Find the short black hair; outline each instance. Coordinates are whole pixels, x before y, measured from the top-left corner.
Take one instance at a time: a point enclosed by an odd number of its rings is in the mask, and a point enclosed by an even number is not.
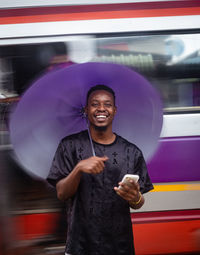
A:
[[[114,106],[115,104],[115,92],[109,87],[105,85],[99,84],[97,85],[96,85],[90,88],[88,92],[87,91],[87,95],[86,104],[88,104],[88,100],[90,95],[91,95],[92,92],[99,90],[104,90],[112,94],[114,101]]]

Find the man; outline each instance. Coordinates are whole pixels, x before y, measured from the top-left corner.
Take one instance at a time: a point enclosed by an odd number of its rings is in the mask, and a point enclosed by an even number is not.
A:
[[[141,152],[134,144],[132,144],[112,131],[112,123],[117,110],[115,103],[115,95],[113,90],[106,86],[102,85],[98,85],[89,89],[85,110],[89,123],[89,130],[91,135],[96,156],[92,156],[91,145],[89,139],[88,132],[84,131],[64,138],[59,145],[47,180],[52,184],[56,186],[57,195],[60,200],[67,201],[68,225],[68,230],[66,246],[66,254],[77,255],[134,255],[134,250],[132,228],[130,213],[130,206],[135,209],[140,208],[144,203],[143,193],[147,192],[153,188],[147,171],[145,162]],[[138,174],[140,177],[138,184],[133,181],[128,184],[124,184],[120,182],[125,174]]]

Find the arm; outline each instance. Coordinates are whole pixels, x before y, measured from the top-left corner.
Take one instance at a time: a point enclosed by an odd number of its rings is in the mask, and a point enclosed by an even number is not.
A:
[[[105,162],[108,158],[106,156],[102,157],[98,157],[94,156],[84,160],[81,160],[74,168],[68,176],[60,180],[56,185],[57,195],[58,199],[62,200],[63,201],[73,196],[76,192],[78,188],[81,179],[82,173],[95,174],[97,174],[103,171],[105,165],[104,164],[104,160]]]
[[[122,189],[118,189],[116,186],[115,189],[118,195],[119,195],[129,203],[130,207],[134,209],[138,209],[142,207],[145,201],[145,200],[141,192],[144,193],[149,191],[154,188],[153,187],[147,170],[146,163],[143,156],[141,151],[137,149],[135,156],[135,173],[136,173],[141,176],[140,177],[139,181],[137,183],[133,181],[128,182],[130,183],[125,184],[120,182],[119,185],[121,185]]]
[[[57,182],[56,187],[57,192],[57,196],[59,200],[63,201],[73,196],[76,192],[79,185],[82,173],[81,173],[80,169],[76,166],[70,174],[66,177]]]

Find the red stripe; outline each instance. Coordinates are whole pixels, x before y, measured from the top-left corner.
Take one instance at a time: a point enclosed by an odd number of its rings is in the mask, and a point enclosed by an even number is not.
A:
[[[150,212],[132,213],[131,216],[132,221],[134,224],[153,223],[169,222],[174,221],[183,221],[196,220],[200,220],[200,211],[199,209],[196,209],[192,210],[186,210],[170,211]]]
[[[133,225],[134,237],[135,249],[137,255],[142,255],[146,254],[151,255],[160,254],[175,254],[181,254],[179,255],[188,254],[199,254],[200,248],[199,244],[199,240],[200,219],[195,221],[180,221],[156,223],[143,224],[139,224]]]
[[[153,9],[154,10],[158,9],[183,8],[200,7],[200,1],[167,1],[165,2],[154,2],[136,3],[114,4],[91,5],[68,6],[46,7],[21,8],[17,9],[4,9],[0,10],[0,17],[4,17],[25,16],[43,15],[56,14],[76,13],[103,12],[117,11],[132,10],[149,10]]]
[[[166,2],[159,2],[139,3],[117,4],[113,4],[72,6],[45,7],[27,8],[16,9],[0,10],[0,24],[24,23],[43,22],[60,21],[83,20],[100,19],[123,18],[146,17],[176,16],[185,15],[200,15],[200,1],[168,1]]]
[[[68,14],[52,15],[25,16],[15,17],[10,17],[0,18],[0,24],[9,24],[26,23],[45,22],[66,21],[90,20],[107,19],[133,18],[155,17],[177,16],[196,15],[200,15],[200,7],[197,8],[173,9],[154,10],[130,11],[125,11],[105,12],[101,12],[95,13],[97,12],[89,13],[81,13],[83,14],[78,13],[72,14],[73,13]]]

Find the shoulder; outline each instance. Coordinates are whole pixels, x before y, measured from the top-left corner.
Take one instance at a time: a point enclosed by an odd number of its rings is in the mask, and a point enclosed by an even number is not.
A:
[[[123,137],[119,135],[117,135],[117,140],[119,144],[122,144],[127,147],[133,150],[139,152],[137,153],[142,153],[142,152],[138,146],[136,144],[132,143]]]
[[[80,141],[86,139],[88,135],[87,130],[83,130],[83,131],[77,133],[71,134],[67,136],[65,136],[65,137],[61,139],[61,143],[64,144],[66,143]]]

